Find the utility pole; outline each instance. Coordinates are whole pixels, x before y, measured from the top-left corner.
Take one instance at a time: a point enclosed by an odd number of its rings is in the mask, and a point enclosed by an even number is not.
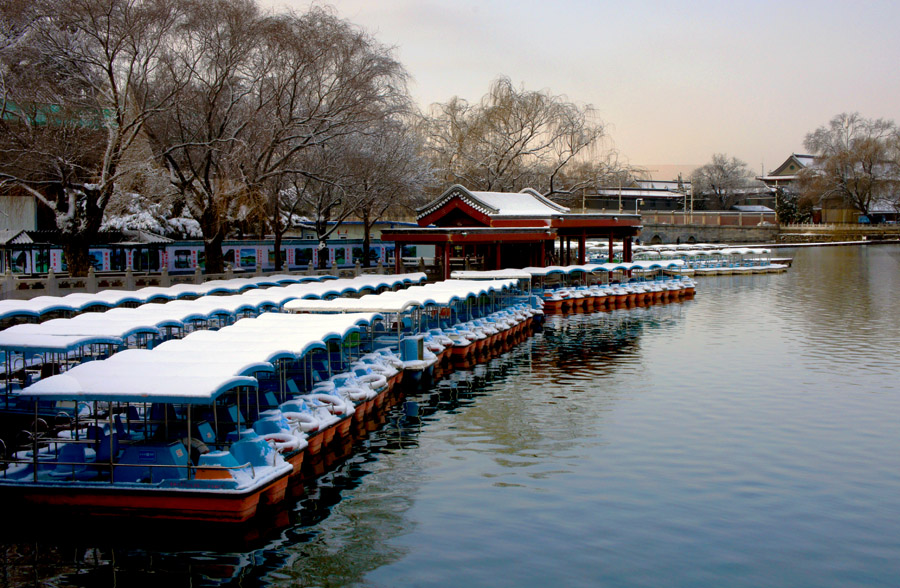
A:
[[[693,182],[691,183],[690,196],[690,224],[693,224],[693,220],[694,198],[694,189]]]

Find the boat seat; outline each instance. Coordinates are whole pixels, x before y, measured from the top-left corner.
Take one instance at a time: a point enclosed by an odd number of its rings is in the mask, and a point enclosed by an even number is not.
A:
[[[301,393],[296,383],[293,379],[287,379],[287,386],[288,392],[294,395],[300,395]]]
[[[261,407],[272,408],[277,407],[279,403],[275,394],[273,391],[266,391],[262,396],[263,403]]]
[[[259,437],[251,438],[245,437],[231,445],[230,451],[240,466],[248,463],[254,467],[261,467],[273,465],[275,451],[265,439]]]
[[[253,426],[254,431],[260,436],[264,436],[269,434],[280,433],[284,432],[280,419],[273,417],[269,417],[258,420]]]
[[[197,437],[205,443],[211,445],[215,443],[216,439],[215,431],[208,421],[202,421],[197,424]]]
[[[87,458],[84,444],[76,443],[70,443],[62,446],[59,450],[57,457],[57,463],[55,468],[49,472],[50,477],[60,479],[73,478],[87,471]]]
[[[114,471],[114,481],[126,483],[157,482],[166,479],[186,479],[189,462],[189,454],[183,443],[177,441],[167,444],[149,444],[131,445],[125,449]],[[165,467],[150,467],[152,466],[167,466]]]

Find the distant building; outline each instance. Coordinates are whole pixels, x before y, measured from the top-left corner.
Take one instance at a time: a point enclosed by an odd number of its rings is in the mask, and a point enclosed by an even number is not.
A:
[[[813,165],[815,159],[814,155],[798,154],[794,153],[789,156],[783,164],[767,175],[757,177],[757,179],[763,182],[771,188],[795,188],[797,179],[800,171]]]
[[[637,182],[635,186],[621,187],[603,187],[595,191],[586,191],[583,196],[582,203],[585,211],[589,210],[593,212],[613,212],[668,211],[683,210],[685,206],[685,199],[690,190],[690,182],[642,180]],[[574,208],[578,208],[578,202],[573,201]]]
[[[868,223],[895,222],[898,217],[898,210],[888,201],[875,201],[871,207],[869,217],[863,217],[858,210],[849,206],[840,196],[822,197],[813,208],[813,221],[819,223],[853,223],[864,222]],[[799,187],[798,183],[799,175],[802,170],[816,167],[815,156],[795,153],[790,155],[780,166],[766,175],[757,177],[773,190],[789,191],[799,194]]]
[[[593,210],[580,214],[545,197],[535,190],[527,189],[514,193],[471,191],[460,185],[454,185],[433,201],[417,209],[418,228],[382,229],[382,241],[395,243],[395,268],[401,268],[400,250],[408,245],[432,245],[444,279],[450,278],[452,264],[472,261],[478,268],[491,270],[511,267],[544,266],[551,262],[566,264],[585,263],[587,256],[587,240],[607,240],[610,251],[614,250],[614,241],[619,240],[623,245],[623,259],[630,262],[632,241],[640,234],[641,217],[628,211],[599,213]],[[557,238],[559,241],[558,260],[554,251]]]

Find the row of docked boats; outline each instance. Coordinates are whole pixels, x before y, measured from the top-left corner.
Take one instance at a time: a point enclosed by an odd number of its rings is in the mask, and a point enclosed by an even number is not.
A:
[[[546,312],[609,310],[666,303],[691,298],[695,295],[695,283],[690,277],[659,280],[649,280],[620,283],[565,286],[544,290],[543,300]]]
[[[111,309],[135,307],[146,304],[245,295],[241,300],[250,303],[257,300],[262,302],[275,292],[299,293],[301,297],[318,297],[325,298],[363,293],[374,293],[404,285],[424,282],[426,277],[424,273],[393,275],[363,274],[354,278],[339,279],[332,275],[321,275],[313,276],[280,274],[206,281],[201,284],[180,284],[164,287],[145,287],[133,291],[108,289],[93,293],[74,293],[62,296],[40,296],[25,300],[0,300],[0,328],[5,328],[14,324],[45,321],[54,318],[65,318],[88,312],[103,312]],[[302,286],[298,289],[282,289],[288,286]]]
[[[546,312],[608,310],[672,302],[694,296],[696,284],[690,277],[682,274],[685,264],[684,260],[652,261],[642,261],[563,266],[531,267],[520,270],[502,270],[494,272],[453,272],[454,277],[471,278],[479,274],[497,277],[501,276],[526,278],[535,282],[535,291],[542,299]]]
[[[390,292],[327,301],[296,298],[283,304],[282,312],[267,312],[214,329],[196,330],[146,348],[120,349],[106,358],[61,366],[61,373],[49,373],[14,394],[35,403],[34,426],[9,453],[0,476],[0,492],[12,504],[95,513],[171,519],[246,521],[262,509],[283,502],[290,487],[300,484],[314,462],[333,447],[369,430],[400,397],[401,386],[424,385],[452,369],[484,358],[527,335],[542,315],[540,298],[530,296],[517,279],[481,281],[453,280]],[[82,407],[43,431],[38,425],[37,406]]]
[[[691,244],[693,245],[646,246],[635,252],[636,259],[652,261],[663,259],[676,259],[684,262],[684,271],[698,277],[721,275],[739,275],[787,272],[791,259],[775,259],[771,257],[772,252],[770,248],[748,247],[723,247],[719,245],[711,245]]]
[[[50,310],[74,305],[70,297],[46,297],[41,306],[46,311],[35,317],[29,315],[37,308],[28,301],[6,301],[5,319],[17,322],[0,332],[0,415],[19,412],[29,415],[33,412],[32,403],[11,394],[41,377],[64,371],[73,365],[107,357],[123,349],[152,347],[170,339],[181,338],[194,331],[219,329],[242,318],[255,317],[267,312],[281,312],[287,302],[297,299],[326,299],[357,296],[400,289],[425,282],[425,273],[393,275],[364,275],[353,278],[293,283],[276,276],[264,282],[259,278],[227,280],[228,290],[222,290],[224,285],[188,289],[179,285],[163,289],[153,288],[153,301],[136,306],[106,307],[114,297],[107,292],[96,293],[97,303],[82,294],[82,309],[64,318],[53,318],[56,313]],[[42,410],[39,416],[52,418],[57,412]],[[146,298],[151,293],[140,291],[131,298]],[[119,293],[118,299],[128,299],[129,293]]]

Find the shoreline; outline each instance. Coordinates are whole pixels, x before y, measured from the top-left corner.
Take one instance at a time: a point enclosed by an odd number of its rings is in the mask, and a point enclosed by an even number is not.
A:
[[[880,239],[876,240],[867,240],[849,241],[827,242],[799,243],[781,243],[769,244],[762,246],[768,248],[775,248],[782,249],[786,248],[807,247],[840,246],[882,245],[883,244],[889,244],[900,245],[900,240],[894,239]]]

